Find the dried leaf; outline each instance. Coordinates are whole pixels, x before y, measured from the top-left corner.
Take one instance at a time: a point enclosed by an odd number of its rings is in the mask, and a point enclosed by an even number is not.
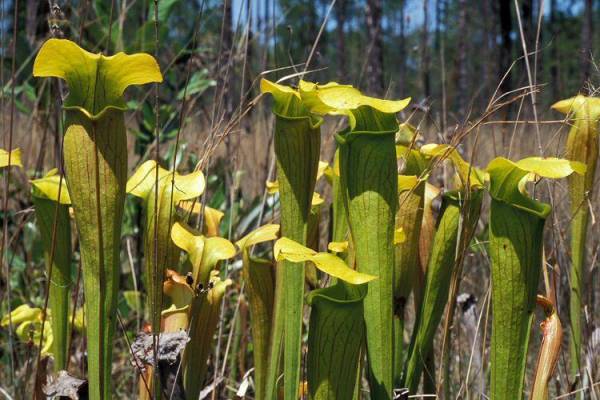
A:
[[[170,333],[161,333],[158,337],[158,361],[172,364],[176,362],[178,357],[183,350],[190,339],[186,331],[182,331]],[[139,333],[132,345],[132,352],[135,357],[144,364],[149,365],[154,365],[153,335],[148,333]]]
[[[55,378],[51,379],[51,382],[43,387],[43,391],[45,395],[54,398],[66,397],[72,400],[80,400],[87,399],[88,393],[88,381],[70,376],[66,370],[61,370]]]

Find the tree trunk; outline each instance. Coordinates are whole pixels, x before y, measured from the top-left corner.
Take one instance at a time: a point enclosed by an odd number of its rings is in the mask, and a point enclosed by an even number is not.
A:
[[[340,82],[348,82],[348,74],[345,38],[345,28],[347,17],[347,0],[338,0],[335,6],[335,9],[337,21],[337,26],[336,30],[337,34],[337,47],[338,59],[337,61],[339,68],[338,72],[340,77]]]
[[[590,77],[591,71],[591,57],[593,33],[593,0],[585,0],[585,5],[583,17],[582,36],[582,42],[581,67],[583,84],[585,85]]]
[[[218,83],[217,88],[220,88],[221,104],[223,108],[223,121],[229,121],[232,114],[231,84],[232,82],[231,78],[233,71],[231,70],[233,61],[232,57],[233,47],[232,12],[232,0],[224,0],[223,5],[223,13],[221,39],[221,50],[219,56],[218,69]]]
[[[552,39],[551,44],[551,59],[552,61],[550,67],[550,78],[552,89],[552,93],[553,99],[557,99],[561,98],[560,92],[561,93],[559,73],[559,66],[560,62],[558,40],[559,30],[557,29],[556,6],[557,8],[556,0],[550,0],[550,26]]]
[[[468,35],[467,10],[467,0],[458,0],[459,15],[458,22],[458,38],[456,64],[456,89],[455,98],[460,119],[464,117],[466,112],[466,101],[470,98],[467,92],[466,71],[466,63],[467,57],[466,40]]]
[[[500,22],[500,29],[501,45],[499,51],[499,63],[501,76],[503,76],[509,69],[512,63],[512,42],[511,35],[512,29],[511,4],[511,0],[499,0],[497,9]],[[506,92],[510,91],[512,86],[510,76],[509,74],[504,80],[501,86],[501,90],[506,93]]]
[[[427,99],[431,96],[430,86],[429,57],[428,39],[429,27],[428,28],[429,20],[428,22],[429,14],[429,6],[428,8],[429,1],[425,0],[423,3],[423,26],[421,36],[421,68],[423,91],[424,98]]]
[[[399,60],[398,71],[399,69],[399,91],[401,96],[405,96],[407,88],[406,81],[406,54],[405,23],[405,6],[406,2],[403,0],[401,0],[399,10],[400,14],[399,23],[400,32],[399,33],[400,36],[398,44]]]
[[[368,59],[366,71],[367,77],[367,89],[373,95],[382,95],[384,90],[383,73],[383,42],[381,28],[382,0],[367,0],[366,7],[366,19],[368,38]]]

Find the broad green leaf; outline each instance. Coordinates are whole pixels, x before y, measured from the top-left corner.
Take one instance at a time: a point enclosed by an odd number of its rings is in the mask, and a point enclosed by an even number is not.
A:
[[[60,199],[59,203],[65,205],[70,205],[71,201],[66,183],[66,178],[60,176],[57,169],[53,169],[46,174],[43,178],[32,180],[31,183],[33,188],[32,193],[33,196],[47,199],[56,202],[59,196],[59,187],[60,189]]]
[[[451,279],[455,271],[461,267],[465,252],[470,243],[479,219],[483,196],[483,191],[476,189],[471,192],[471,197],[468,202],[461,198],[462,194],[458,192],[450,192],[444,195],[438,226],[434,236],[433,245],[426,272],[425,286],[416,319],[411,342],[406,359],[403,385],[409,389],[411,393],[415,393],[418,388],[420,380],[428,358],[432,354],[434,338],[449,298],[449,291],[451,284]]]
[[[308,222],[318,169],[321,136],[319,127],[324,120],[308,111],[296,90],[285,86],[274,84],[263,79],[261,83],[261,93],[271,93],[274,98],[273,112],[275,116],[274,148],[277,161],[277,180],[279,184],[280,204],[281,234],[305,246],[308,238]],[[296,400],[299,388],[300,375],[303,307],[304,301],[305,266],[285,261],[280,263],[277,269],[272,338],[270,344],[267,381],[265,386],[266,399],[276,396],[278,378],[280,374],[279,364],[281,348],[284,348],[284,399],[289,400]]]
[[[153,57],[145,54],[128,55],[121,53],[111,56],[89,53],[68,40],[50,39],[43,44],[34,62],[33,75],[39,77],[57,77],[65,80],[69,90],[69,94],[63,105],[65,112],[64,156],[66,177],[79,235],[86,306],[89,395],[91,400],[109,400],[111,396],[112,341],[116,323],[115,315],[118,295],[119,256],[123,212],[124,208],[127,164],[126,132],[123,112],[127,107],[122,95],[128,86],[163,81],[159,68]],[[154,329],[158,330],[160,314],[153,322]],[[163,294],[149,296],[157,303],[156,298]],[[158,305],[155,310],[160,313]]]
[[[325,85],[319,85],[309,82],[301,81],[299,92],[304,102],[311,111],[318,114],[345,115],[349,118],[350,129],[354,130],[357,125],[357,118],[354,111],[366,106],[385,114],[394,114],[400,111],[406,107],[410,101],[410,98],[396,101],[386,100],[365,96],[361,92],[350,85],[340,85],[335,82],[331,82]]]
[[[502,157],[498,157],[490,162],[486,170],[489,175],[491,196],[497,200],[505,202],[515,207],[534,213],[542,218],[546,218],[550,211],[550,207],[546,204],[535,201],[528,196],[526,190],[525,185],[531,173],[542,177],[555,178],[570,176],[574,172],[580,174],[582,170],[581,163],[570,162],[565,160],[549,159],[543,159],[535,157],[525,159],[515,163]]]
[[[492,298],[491,391],[492,399],[522,399],[528,347],[538,284],[542,261],[542,245],[545,220],[551,211],[551,207],[528,196],[525,190],[525,185],[529,174],[534,173],[541,176],[567,176],[578,168],[564,168],[556,172],[556,160],[538,160],[521,164],[502,158],[495,158],[487,167],[490,183],[490,193],[492,198],[489,229],[492,279]]]
[[[57,205],[59,182],[60,178],[53,169],[43,178],[32,181],[32,200],[35,208],[36,222],[41,237],[44,250],[46,271],[49,278],[49,307],[52,313],[52,329],[54,336],[53,353],[57,370],[66,368],[71,334],[71,314],[70,310],[72,281],[72,259],[71,224],[68,205],[70,202],[64,176],[60,197],[62,202]]]
[[[405,106],[407,101],[384,103],[374,103],[367,100],[367,104],[345,112],[349,119],[350,127],[336,134],[339,152],[340,190],[344,204],[356,266],[359,272],[379,277],[370,283],[368,292],[364,300],[364,315],[366,330],[368,376],[371,392],[371,397],[379,399],[391,399],[393,386],[393,299],[395,246],[393,245],[395,228],[394,223],[398,200],[397,158],[395,144],[395,135],[399,128],[395,115],[386,111],[395,111]]]
[[[266,181],[266,185],[267,193],[271,195],[275,194],[279,192],[279,183],[276,179],[275,181]],[[319,161],[316,180],[317,182],[322,177],[323,177],[328,170],[330,165],[323,161]],[[314,191],[311,206],[317,206],[323,204],[324,201],[320,194]]]
[[[177,212],[177,207],[181,201],[194,199],[203,193],[205,186],[205,180],[201,171],[197,171],[184,175],[162,168],[153,160],[148,160],[142,164],[128,180],[126,189],[128,193],[143,199],[143,203],[145,218],[144,234],[145,278],[148,289],[147,299],[153,325],[156,330],[160,322],[160,312],[163,306],[162,301],[162,291],[161,287],[165,269],[173,267],[179,260],[179,252],[171,240],[171,231],[174,223],[181,219]],[[209,278],[206,274],[204,282]]]
[[[208,357],[214,350],[214,346],[213,341],[215,332],[218,325],[222,300],[226,290],[232,283],[231,279],[222,280],[218,277],[219,271],[211,271],[209,281],[212,286],[205,295],[196,298],[193,303],[191,308],[190,327],[189,333],[190,339],[183,356],[183,382],[186,398],[195,399],[199,398],[201,389],[204,388],[204,383],[208,367]]]
[[[286,118],[307,118],[310,122],[311,128],[316,128],[322,123],[321,119],[314,116],[309,112],[301,98],[299,92],[295,89],[291,87],[275,83],[263,78],[260,83],[261,93],[265,94],[268,93],[274,98],[273,114]]]
[[[274,308],[275,286],[275,270],[272,261],[250,256],[249,250],[254,245],[277,239],[280,225],[268,224],[258,228],[241,239],[236,244],[241,249],[243,257],[242,275],[246,284],[246,290],[251,316],[251,325],[253,341],[253,348],[255,388],[255,398],[266,398],[266,386],[268,373],[269,353],[269,343],[271,338]]]
[[[172,8],[182,0],[162,0],[156,4],[158,4],[158,10],[155,10],[155,2],[149,2],[148,13],[148,21],[154,21],[157,13],[158,17],[158,21],[162,23],[166,21],[170,15]]]
[[[376,277],[368,274],[358,272],[348,267],[345,262],[338,257],[330,253],[319,253],[313,250],[283,236],[282,238],[275,242],[274,251],[274,256],[277,261],[287,260],[296,263],[306,261],[312,261],[318,269],[334,277],[355,285],[366,283],[376,279]]]
[[[18,147],[10,152],[10,166],[23,167],[21,161],[21,151]],[[9,154],[6,150],[0,149],[0,168],[3,168],[9,166]]]
[[[553,158],[530,157],[518,161],[516,164],[518,167],[538,176],[548,178],[556,179],[566,177],[574,173],[581,175],[585,174],[586,169],[586,165],[580,162],[574,161],[570,161],[565,159]]]
[[[119,53],[113,56],[105,56],[101,54],[93,54],[79,47],[76,43],[63,39],[49,39],[42,46],[34,61],[33,72],[34,77],[57,77],[65,80],[69,88],[69,94],[64,104],[64,109],[75,109],[79,110],[90,119],[98,119],[109,109],[126,110],[126,104],[123,98],[123,93],[128,86],[144,84],[152,82],[162,82],[162,76],[156,60],[150,55],[141,53],[130,55]]]
[[[312,291],[306,298],[311,307],[308,338],[307,373],[309,399],[319,400],[323,399],[336,400],[354,399],[359,373],[359,361],[365,333],[363,314],[363,299],[366,292],[357,290],[339,281],[333,286]]]
[[[582,301],[582,291],[585,267],[586,247],[586,241],[589,222],[589,208],[587,204],[592,197],[594,188],[595,174],[598,157],[599,134],[598,125],[600,118],[600,98],[578,95],[572,98],[560,101],[554,104],[552,108],[569,116],[571,126],[567,140],[565,157],[570,160],[581,162],[587,167],[584,175],[571,174],[568,178],[571,218],[570,228],[571,266],[569,277],[570,291],[570,312],[571,334],[569,335],[570,347],[571,373],[573,377],[580,373],[583,310]]]
[[[177,100],[183,100],[184,96],[187,98],[194,96],[198,97],[211,87],[215,86],[217,84],[216,80],[208,78],[208,69],[202,69],[202,70],[195,72],[191,77],[186,88],[181,89],[177,95]]]

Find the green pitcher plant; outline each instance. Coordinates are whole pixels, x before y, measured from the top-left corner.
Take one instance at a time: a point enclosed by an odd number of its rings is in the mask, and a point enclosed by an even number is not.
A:
[[[162,287],[165,269],[176,264],[179,259],[179,251],[171,239],[171,228],[175,222],[179,220],[177,209],[179,202],[196,198],[203,193],[205,186],[205,181],[203,173],[199,171],[184,175],[162,168],[153,160],[148,160],[142,164],[128,180],[126,190],[131,194],[142,199],[144,203],[145,219],[144,245],[146,281],[148,289],[148,308],[150,312],[153,330],[158,333],[160,326],[160,315],[163,306]],[[158,183],[156,180],[158,174]]]
[[[66,178],[80,240],[87,324],[89,398],[95,400],[111,398],[110,376],[112,357],[112,342],[116,321],[115,316],[117,295],[120,240],[127,176],[127,150],[124,112],[127,108],[123,95],[128,86],[163,81],[157,61],[148,54],[128,55],[124,53],[108,56],[87,52],[71,41],[62,39],[50,39],[43,44],[34,61],[33,75],[37,77],[55,77],[65,80],[69,89],[69,94],[63,105],[65,116],[64,157]]]
[[[56,371],[66,369],[70,337],[70,317],[69,306],[72,281],[72,271],[71,228],[69,210],[69,206],[71,202],[64,178],[59,177],[57,169],[53,169],[42,178],[31,181],[32,187],[32,199],[35,209],[36,221],[42,240],[46,266],[49,282],[49,304],[52,317],[52,329],[54,338],[53,353]]]
[[[266,399],[266,383],[268,370],[269,352],[269,343],[271,336],[271,329],[273,322],[274,295],[275,291],[275,268],[271,259],[253,256],[250,251],[254,245],[276,240],[279,232],[279,225],[273,224],[267,224],[256,229],[235,243],[242,253],[242,276],[244,280],[251,316],[251,328],[253,343],[254,375],[255,399]]]
[[[423,216],[426,179],[426,172],[428,164],[419,151],[399,144],[396,148],[396,155],[404,160],[404,168],[403,175],[398,175],[398,207],[395,218],[395,229],[404,232],[405,239],[395,245],[394,303],[394,386],[399,387],[401,383],[401,375],[403,358],[404,324],[404,312],[406,303],[411,292],[418,287],[416,283],[420,271],[419,258],[419,241]],[[420,297],[415,290],[415,304],[419,304],[417,300]]]
[[[311,207],[308,215],[307,226],[306,245],[311,248],[318,249],[318,244],[320,235],[321,210],[324,203],[324,199],[316,190],[313,194],[311,201]],[[316,268],[310,263],[305,266],[305,280],[311,288],[317,287],[318,279]],[[266,189],[269,194],[273,195],[279,192],[279,181],[266,181]],[[329,168],[329,164],[323,161],[319,161],[316,179],[317,183]]]
[[[227,287],[232,283],[230,279],[219,279],[218,262],[235,257],[237,251],[234,245],[229,241],[220,237],[208,237],[186,225],[177,221],[173,226],[171,232],[171,237],[175,245],[187,253],[192,267],[192,287],[199,292],[191,301],[189,312],[189,332],[190,340],[183,355],[183,382],[186,399],[197,399],[203,386],[207,371],[207,361],[212,349],[213,336],[218,324],[221,302]]]
[[[570,318],[571,324],[570,337],[570,350],[571,372],[574,376],[579,373],[580,369],[582,330],[581,326],[583,305],[582,300],[582,284],[585,272],[585,253],[586,235],[589,218],[589,208],[588,203],[592,196],[594,184],[596,166],[598,158],[600,107],[600,98],[579,95],[553,104],[552,108],[568,116],[571,126],[567,139],[565,157],[570,160],[582,162],[587,168],[584,175],[574,174],[568,177],[568,181],[571,215],[571,247],[570,292]]]
[[[454,306],[455,293],[449,293],[453,281],[458,281],[464,255],[470,243],[478,221],[483,197],[483,174],[475,168],[464,161],[455,148],[448,145],[427,144],[420,149],[422,154],[435,160],[446,158],[452,161],[459,181],[457,189],[444,194],[437,228],[435,232],[431,252],[427,266],[423,297],[420,303],[406,360],[404,385],[412,394],[416,391],[428,357],[432,355],[434,336],[442,318],[446,303],[450,300],[449,308]]]
[[[320,127],[322,120],[307,109],[298,90],[263,79],[261,83],[261,92],[270,94],[274,101],[272,109],[275,119],[274,147],[277,160],[277,175],[280,197],[280,222],[282,235],[301,244],[306,244],[308,231],[308,222],[312,198],[316,180],[320,149]],[[279,362],[283,344],[284,396],[285,400],[295,400],[299,391],[305,271],[303,263],[296,263],[283,259],[277,270],[273,325],[266,393],[268,399],[274,398],[279,370]]]
[[[307,364],[308,398],[312,400],[319,400],[326,399],[333,400],[352,399],[357,398],[360,386],[360,357],[365,337],[365,329],[363,313],[363,299],[367,292],[367,287],[351,285],[339,280],[331,286],[311,291],[307,296],[307,301],[311,308],[307,346],[308,347]]]
[[[284,259],[293,262],[311,262],[316,268],[334,278],[336,283],[330,287],[311,291],[307,299],[312,308],[308,339],[309,351],[307,362],[309,399],[350,399],[357,388],[359,358],[363,337],[364,324],[362,314],[362,300],[367,292],[364,284],[377,280],[375,276],[359,272],[348,267],[346,263],[335,254],[327,252],[318,252],[284,237],[275,242],[274,251],[275,260],[280,261]],[[345,320],[344,316],[353,317]]]
[[[410,99],[395,101],[377,99],[363,95],[360,91],[349,85],[341,85],[334,82],[323,85],[300,81],[300,92],[304,102],[314,114],[344,115],[348,121],[348,127],[335,135],[341,156],[339,162],[341,187],[356,259],[356,264],[359,271],[377,276],[377,280],[371,283],[364,301],[364,311],[369,379],[371,396],[378,399],[391,399],[393,387],[393,329],[394,223],[398,200],[397,163],[396,159],[395,136],[399,129],[395,114],[406,107]]]
[[[499,157],[490,162],[487,169],[491,199],[489,231],[491,266],[492,292],[491,300],[492,310],[491,363],[491,400],[522,399],[528,346],[536,299],[536,295],[542,263],[544,223],[551,211],[551,206],[530,197],[526,190],[527,182],[539,178],[563,178],[575,173],[583,175],[586,168],[582,163],[563,159],[532,157],[515,162]]]

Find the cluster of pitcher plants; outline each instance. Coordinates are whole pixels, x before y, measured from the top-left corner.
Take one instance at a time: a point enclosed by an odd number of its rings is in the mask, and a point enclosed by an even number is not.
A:
[[[434,362],[434,338],[443,320],[451,327],[465,257],[485,211],[489,240],[487,247],[491,262],[491,399],[548,399],[548,386],[558,359],[563,332],[551,293],[539,294],[544,256],[544,226],[552,207],[527,193],[542,179],[567,179],[571,205],[571,304],[570,357],[574,375],[581,368],[581,291],[590,195],[598,153],[599,99],[579,96],[556,103],[552,108],[567,115],[572,125],[564,158],[528,157],[515,162],[498,156],[482,170],[464,159],[454,144],[418,144],[414,127],[398,121],[398,113],[408,106],[410,99],[394,101],[367,97],[354,87],[333,82],[323,85],[300,80],[296,88],[262,79],[261,92],[272,99],[277,180],[268,184],[269,192],[279,200],[279,224],[265,224],[234,242],[219,236],[223,212],[206,206],[201,197],[207,184],[200,170],[186,173],[165,169],[154,160],[145,161],[128,178],[124,90],[129,86],[163,81],[156,59],[146,54],[104,56],[87,52],[68,40],[50,39],[41,48],[34,63],[34,76],[64,79],[70,92],[64,102],[64,170],[49,171],[45,177],[31,181],[31,195],[46,254],[49,306],[47,310],[22,305],[3,317],[1,324],[15,329],[24,340],[33,329],[43,357],[52,357],[54,372],[67,369],[72,328],[86,334],[89,399],[111,399],[111,372],[125,197],[139,197],[145,213],[143,236],[146,334],[151,336],[153,358],[140,368],[139,398],[169,399],[176,387],[182,398],[195,400],[210,382],[209,369],[223,300],[232,282],[223,265],[238,256],[242,261],[241,280],[250,312],[253,362],[252,387],[255,399],[371,399],[381,400],[397,398],[403,390],[411,394],[426,392]],[[545,312],[542,342],[530,388],[524,385],[536,304]],[[71,310],[73,237],[76,233],[81,256],[85,301],[83,310]],[[321,161],[321,126],[326,118],[342,120],[346,127],[335,134],[336,151],[331,164]],[[160,359],[161,344],[179,332],[187,332],[173,367]],[[455,174],[454,187],[442,190],[428,182],[431,172],[448,163]],[[319,232],[322,207],[331,206],[331,227],[325,236]],[[0,153],[2,167],[20,166],[19,151]],[[414,305],[415,322],[411,333],[405,325],[408,304]],[[322,178],[331,188],[328,200],[314,189]],[[320,247],[321,236],[330,238],[325,252]],[[434,211],[434,198],[441,197],[441,209]],[[482,209],[486,196],[491,204]]]

